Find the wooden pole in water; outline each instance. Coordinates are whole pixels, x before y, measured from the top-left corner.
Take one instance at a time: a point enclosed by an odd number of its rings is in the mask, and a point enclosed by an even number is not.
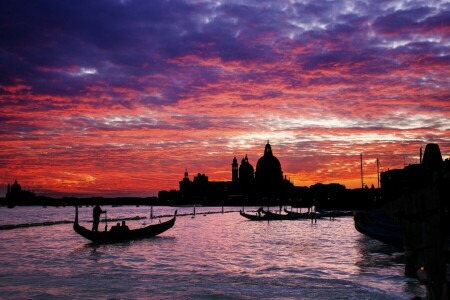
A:
[[[107,215],[107,211],[105,211],[105,223],[106,223],[105,227],[105,231],[107,231],[108,225],[107,220],[108,222]]]

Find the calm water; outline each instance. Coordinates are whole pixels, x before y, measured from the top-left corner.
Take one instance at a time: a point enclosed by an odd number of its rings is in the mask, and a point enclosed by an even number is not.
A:
[[[232,213],[202,215],[204,211],[221,211],[221,208],[196,208],[197,214],[195,218],[188,216],[178,217],[174,227],[156,238],[106,245],[93,245],[73,231],[70,224],[0,230],[0,299],[77,299],[98,298],[121,299],[176,298],[189,299],[212,298],[242,299],[261,298],[306,299],[404,299],[425,295],[425,288],[413,279],[403,277],[404,255],[395,249],[363,236],[355,230],[352,217],[341,218],[334,221],[320,220],[315,225],[306,220],[292,221],[252,222],[244,219],[236,212]],[[0,225],[33,222],[73,220],[74,211],[73,207],[57,208],[20,208],[8,209],[0,206]],[[105,207],[108,211],[108,218],[149,216],[150,207]],[[91,208],[80,208],[81,225],[90,226]],[[154,215],[173,214],[175,207],[154,207]],[[130,227],[135,228],[151,222],[147,220],[127,221]],[[178,208],[179,213],[192,212],[192,208]],[[240,208],[224,208],[236,211]]]

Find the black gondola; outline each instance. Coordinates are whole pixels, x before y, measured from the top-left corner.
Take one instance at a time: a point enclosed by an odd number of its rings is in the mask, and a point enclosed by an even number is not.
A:
[[[241,210],[240,213],[240,215],[250,220],[254,221],[258,221],[271,220],[267,215],[263,214],[254,214],[256,215],[246,213]]]
[[[87,239],[97,243],[110,243],[150,237],[153,237],[166,231],[174,225],[176,218],[177,211],[175,211],[173,218],[165,222],[144,227],[143,228],[112,231],[93,231],[89,230],[82,226],[78,222],[78,207],[76,207],[75,221],[74,222],[73,229],[79,234]]]
[[[403,248],[403,230],[400,224],[394,222],[390,219],[383,213],[380,211],[373,210],[371,211],[356,212],[354,215],[355,229],[361,233],[385,243],[399,248]]]
[[[261,211],[261,214],[254,214],[256,215],[246,213],[242,211],[240,211],[240,215],[250,220],[255,221],[261,221],[282,220],[295,220],[300,219],[300,217],[286,214],[278,214],[268,211]]]
[[[268,211],[263,211],[263,214],[272,220],[295,220],[304,218],[304,216],[299,214],[279,214],[274,212]]]
[[[298,219],[310,219],[315,217],[317,219],[322,217],[318,214],[314,212],[304,212],[306,213],[296,212],[290,211],[286,209],[283,210],[287,213],[287,215],[294,217]]]

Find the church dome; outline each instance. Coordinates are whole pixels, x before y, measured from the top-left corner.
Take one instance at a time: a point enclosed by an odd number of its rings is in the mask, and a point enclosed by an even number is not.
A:
[[[258,183],[262,184],[275,185],[283,180],[281,165],[278,159],[274,156],[272,152],[271,146],[268,142],[265,147],[264,155],[258,160],[256,167],[256,171],[255,178]]]

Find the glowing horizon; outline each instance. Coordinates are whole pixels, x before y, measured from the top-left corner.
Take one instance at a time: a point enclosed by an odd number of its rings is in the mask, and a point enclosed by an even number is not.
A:
[[[286,175],[296,186],[309,186],[316,183],[340,183],[349,188],[361,187],[359,154],[363,153],[365,183],[377,185],[375,160],[379,157],[383,170],[401,167],[419,161],[419,148],[428,143],[439,143],[443,158],[450,156],[450,6],[443,1],[385,1],[381,3],[342,1],[319,3],[315,1],[229,1],[225,3],[206,1],[85,1],[74,3],[42,1],[21,5],[22,1],[1,1],[0,6],[0,62],[2,66],[0,80],[0,197],[5,194],[7,184],[17,179],[23,187],[39,195],[60,196],[155,196],[161,190],[177,189],[186,168],[191,178],[198,173],[204,173],[213,181],[231,180],[231,161],[236,155],[238,162],[247,154],[254,168],[268,139]]]

